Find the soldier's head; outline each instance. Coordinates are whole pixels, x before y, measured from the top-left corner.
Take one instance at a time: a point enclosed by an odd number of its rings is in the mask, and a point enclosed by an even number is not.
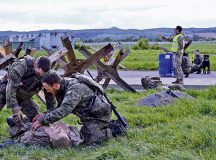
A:
[[[36,60],[34,66],[35,74],[42,77],[43,76],[50,70],[51,66],[51,62],[49,58],[47,57],[42,57],[44,56],[40,57],[37,59]]]
[[[56,96],[57,93],[61,86],[61,84],[60,86],[62,78],[55,72],[47,72],[49,73],[45,74],[42,80],[42,84],[45,89],[54,96]]]
[[[176,35],[177,34],[182,32],[182,27],[180,26],[176,26],[175,31]]]
[[[150,76],[146,76],[146,77],[141,79],[141,82],[144,88],[147,86],[148,86],[151,81],[151,79]],[[144,86],[145,86],[145,87]]]
[[[199,57],[200,55],[200,51],[198,50],[195,51],[195,56]]]

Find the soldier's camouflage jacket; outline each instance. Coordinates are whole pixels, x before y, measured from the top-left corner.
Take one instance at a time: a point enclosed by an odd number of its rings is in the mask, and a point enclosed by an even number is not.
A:
[[[194,64],[201,66],[203,62],[203,59],[201,55],[198,55],[197,57],[196,55],[193,61]]]
[[[28,56],[23,59],[22,59],[16,61],[9,67],[7,77],[8,75],[8,82],[6,88],[6,98],[7,108],[11,108],[18,105],[18,99],[20,99],[23,101],[28,100],[26,99],[30,98],[37,93],[42,89],[41,77],[40,77],[35,74],[34,67],[35,58]],[[52,108],[54,104],[55,103],[54,98],[52,95],[45,92],[45,97],[47,101],[47,104],[48,108]]]
[[[71,113],[72,113],[78,116],[83,123],[84,123],[89,120],[94,120],[104,122],[109,122],[111,118],[111,110],[110,105],[107,101],[103,95],[103,91],[104,92],[102,88],[99,84],[87,77],[82,75],[80,75],[75,78],[66,78],[62,79],[61,84],[60,90],[58,92],[56,97],[58,104],[58,106],[48,113],[45,114],[40,120],[42,124],[50,124],[55,122],[65,117]]]

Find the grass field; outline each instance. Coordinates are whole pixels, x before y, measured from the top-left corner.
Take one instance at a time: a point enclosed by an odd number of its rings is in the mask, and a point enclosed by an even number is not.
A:
[[[159,67],[159,63],[158,58],[159,54],[164,53],[164,51],[160,50],[131,50],[131,54],[127,57],[126,58],[122,63],[127,68],[133,70],[157,70]],[[198,49],[200,50],[201,54],[210,54],[211,70],[216,70],[216,43],[194,43],[196,44],[191,44],[187,51],[188,51],[190,56],[190,58],[191,62],[194,56],[194,51]],[[168,49],[172,47],[171,46],[170,44],[168,45],[161,45]]]
[[[158,58],[159,54],[164,53],[164,51],[160,50],[131,50],[131,52],[125,59],[122,63],[124,66],[130,70],[157,70],[159,67],[159,63]],[[189,47],[187,51],[189,52],[190,56],[190,60],[192,60],[194,56],[194,52],[197,48],[198,49],[200,50],[202,54],[210,54],[211,68],[211,70],[216,70],[216,43],[194,43]],[[77,58],[84,59],[86,59],[77,51],[79,50],[75,50],[75,51]],[[38,51],[36,55],[36,56],[47,55],[45,51]],[[171,45],[162,45],[168,49],[171,48]]]
[[[128,118],[127,119],[129,126],[128,136],[120,138],[112,139],[95,148],[84,148],[80,147],[67,149],[55,149],[35,147],[35,146],[30,147],[14,146],[4,149],[0,149],[0,159],[17,160],[21,159],[48,160],[59,159],[63,160],[70,159],[87,159],[106,160],[114,159],[127,160],[150,159],[161,160],[169,159],[180,160],[215,159],[216,151],[216,132],[215,128],[216,124],[216,87],[213,87],[207,90],[190,90],[186,92],[197,98],[193,101],[184,99],[176,101],[174,105],[156,108],[151,108],[143,106],[137,106],[137,100],[142,98],[156,91],[154,89],[147,92],[135,93],[131,93],[114,90],[109,90],[108,95],[117,107],[121,114]],[[1,112],[0,121],[0,141],[9,138],[7,130],[6,119],[11,113],[5,109]],[[77,119],[73,116],[69,116],[63,120],[69,124],[77,125]]]

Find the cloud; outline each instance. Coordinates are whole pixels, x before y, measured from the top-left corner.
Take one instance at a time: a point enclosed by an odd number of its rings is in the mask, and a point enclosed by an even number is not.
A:
[[[171,27],[175,26],[178,24],[187,27],[207,27],[216,24],[216,19],[214,9],[216,2],[209,0],[202,1],[200,0],[186,0],[178,1],[179,6],[176,5],[177,2],[170,0],[166,0],[162,1],[158,0],[115,0],[48,0],[27,0],[10,0],[6,1],[0,0],[0,23],[1,21],[0,30],[27,30],[48,29],[75,29],[98,28],[108,28],[114,26],[127,29],[128,28],[134,28],[143,29],[148,28]]]

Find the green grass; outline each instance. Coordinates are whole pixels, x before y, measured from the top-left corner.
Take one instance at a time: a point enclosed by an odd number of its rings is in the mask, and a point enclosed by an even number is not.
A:
[[[117,107],[121,114],[125,116],[127,119],[129,126],[128,136],[119,138],[112,139],[95,148],[84,148],[80,147],[65,149],[55,149],[35,147],[36,146],[28,147],[14,146],[4,149],[0,149],[0,159],[59,159],[95,159],[99,160],[112,159],[153,159],[157,160],[170,159],[174,159],[179,160],[183,159],[187,160],[196,159],[215,159],[216,151],[216,132],[215,128],[216,124],[216,86],[206,90],[189,90],[186,92],[197,98],[193,101],[185,99],[179,100],[172,105],[164,107],[154,108],[143,106],[138,106],[137,103],[138,100],[145,97],[150,94],[156,92],[154,89],[147,92],[135,93],[131,93],[112,89],[108,91],[108,95],[113,102]],[[7,127],[5,120],[11,113],[5,109],[1,112],[0,121],[0,141],[9,138]],[[74,116],[69,116],[63,120],[68,124],[77,125],[77,118]]]
[[[131,50],[131,55],[130,53],[122,63],[125,67],[131,70],[157,70],[159,67],[159,63],[158,58],[159,54],[164,53],[164,51],[160,50]],[[210,54],[211,68],[211,70],[216,70],[216,43],[192,43],[187,50],[188,51],[190,56],[190,58],[191,62],[194,56],[194,51],[198,49],[200,50],[201,54]],[[169,49],[171,48],[171,44],[166,44],[168,45],[161,45]]]
[[[204,42],[202,43],[193,43],[188,47],[187,51],[192,54],[193,54],[195,50],[201,50],[199,51],[203,54],[216,54],[216,43],[214,42],[210,42],[208,43]],[[167,48],[167,49],[171,48],[171,44],[163,44],[165,45],[161,45],[163,46]]]
[[[161,52],[162,54],[162,51],[156,50],[131,50],[131,52],[125,59],[122,63],[125,67],[131,70],[154,70],[158,69],[159,64],[158,57]]]
[[[124,66],[130,70],[158,70],[159,66],[159,62],[158,59],[159,54],[164,53],[164,51],[160,50],[131,50],[131,52],[125,59],[122,63]],[[194,56],[194,52],[197,48],[198,49],[200,50],[202,54],[210,54],[211,68],[211,70],[216,70],[216,43],[192,43],[190,47],[189,47],[187,51],[189,52],[190,56],[190,60],[192,60]],[[77,50],[75,50],[76,57],[80,59],[85,59],[83,55]],[[36,57],[44,55],[46,55],[48,54],[44,51],[37,51],[36,53]],[[172,47],[171,46],[170,44],[166,45],[162,45],[168,49]]]

